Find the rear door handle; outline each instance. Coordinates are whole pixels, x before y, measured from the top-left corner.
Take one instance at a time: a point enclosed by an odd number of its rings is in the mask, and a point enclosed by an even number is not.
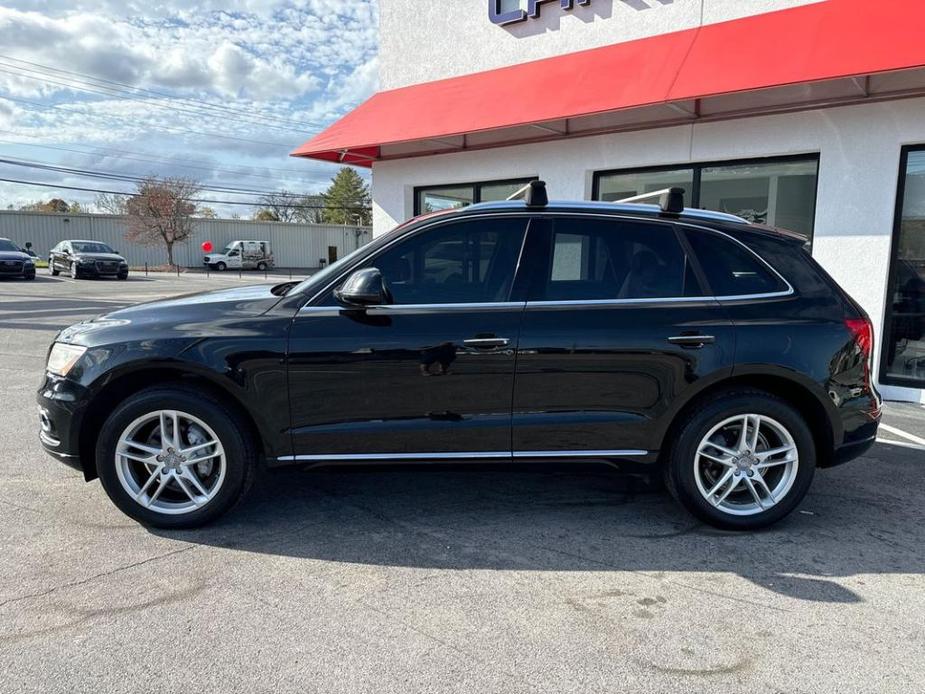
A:
[[[508,345],[510,341],[508,338],[492,337],[488,338],[473,338],[464,340],[464,346],[482,349],[504,347]]]
[[[671,344],[679,345],[688,348],[701,348],[707,344],[712,344],[716,341],[715,336],[709,335],[682,335],[678,336],[669,337],[668,340]]]

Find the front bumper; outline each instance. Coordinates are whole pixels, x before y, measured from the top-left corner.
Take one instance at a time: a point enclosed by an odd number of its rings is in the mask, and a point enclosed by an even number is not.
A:
[[[42,385],[37,394],[39,429],[39,439],[44,450],[59,461],[73,468],[83,471],[86,480],[96,477],[95,468],[86,464],[81,457],[79,436],[81,423],[87,410],[84,387],[66,379],[46,374]]]
[[[17,267],[9,266],[4,266],[0,267],[0,278],[6,277],[13,278],[34,278],[36,274],[36,269],[34,265],[22,265]]]
[[[115,277],[128,275],[128,268],[124,266],[115,269],[107,268],[100,268],[93,264],[83,264],[77,266],[77,270],[78,276],[87,277]]]

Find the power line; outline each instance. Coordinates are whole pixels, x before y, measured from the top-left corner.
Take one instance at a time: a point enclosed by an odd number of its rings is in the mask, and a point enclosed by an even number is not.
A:
[[[149,176],[140,176],[88,169],[83,169],[63,166],[47,162],[31,161],[15,159],[0,158],[0,164],[30,168],[85,177],[100,178],[128,182],[138,182],[146,180]],[[236,188],[228,186],[213,186],[206,184],[200,184],[200,189],[234,194],[255,195],[274,195],[279,197],[297,199],[306,197],[302,194],[249,188]]]
[[[92,151],[87,151],[40,143],[0,139],[2,143],[70,152],[86,155],[94,155],[112,157],[120,159],[133,160],[169,164],[184,168],[199,169],[207,171],[216,171],[229,173],[244,177],[251,177],[266,178],[275,180],[277,177],[239,171],[231,168],[217,166],[213,167],[180,164],[179,162],[185,162],[200,161],[180,158],[168,158],[158,157],[149,153],[108,147],[92,146]],[[297,175],[300,170],[294,169],[259,165],[253,168],[269,171],[276,171],[288,174]],[[0,129],[0,132],[20,137],[31,137],[14,131]],[[117,154],[107,154],[111,152],[126,154],[137,156],[121,156]]]
[[[0,55],[2,59],[25,65],[29,65],[42,71],[76,76],[86,83],[94,86],[111,85],[136,93],[145,94],[188,103],[201,108],[227,114],[254,117],[251,113],[220,104],[214,104],[203,100],[190,97],[179,97],[160,91],[139,87],[126,83],[99,77],[85,73],[57,68],[5,55]],[[311,125],[285,118],[263,113],[260,118],[264,120],[272,120],[294,126],[301,132],[317,127],[317,125]]]
[[[200,136],[220,138],[253,144],[267,145],[288,150],[291,145],[277,142],[272,142],[232,136],[194,130],[177,126],[144,125],[147,128],[175,134],[177,129],[181,132]],[[77,111],[57,105],[51,105],[6,95],[2,98],[15,102],[29,105],[44,110],[52,110],[120,122],[129,124],[138,127],[138,123],[117,116],[83,111]]]
[[[0,177],[0,182],[5,182],[39,187],[119,195],[129,197],[137,197],[139,193],[73,186],[55,184]],[[361,206],[338,206],[296,204],[286,206],[295,209],[330,209],[344,211],[369,212],[369,208]],[[187,198],[187,202],[194,202],[212,204],[254,206],[259,206],[252,202],[204,199],[198,198]]]

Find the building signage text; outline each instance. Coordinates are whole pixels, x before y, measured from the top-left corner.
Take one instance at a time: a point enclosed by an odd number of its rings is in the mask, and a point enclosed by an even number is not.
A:
[[[527,0],[527,10],[519,9],[502,11],[503,0],[489,0],[489,18],[495,24],[504,26],[540,17],[542,4],[557,0]],[[589,6],[592,0],[558,0],[561,10],[572,10],[575,5],[582,6]]]

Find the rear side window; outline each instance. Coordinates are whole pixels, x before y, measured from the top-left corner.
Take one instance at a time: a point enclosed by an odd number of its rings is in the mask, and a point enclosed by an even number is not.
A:
[[[735,296],[770,293],[786,291],[787,287],[776,274],[754,254],[737,242],[723,235],[699,229],[686,229],[686,236],[706,276],[713,296]]]
[[[553,228],[544,281],[535,299],[550,301],[617,300],[670,298],[701,295],[701,291],[672,226],[665,224],[575,218],[556,220]]]

